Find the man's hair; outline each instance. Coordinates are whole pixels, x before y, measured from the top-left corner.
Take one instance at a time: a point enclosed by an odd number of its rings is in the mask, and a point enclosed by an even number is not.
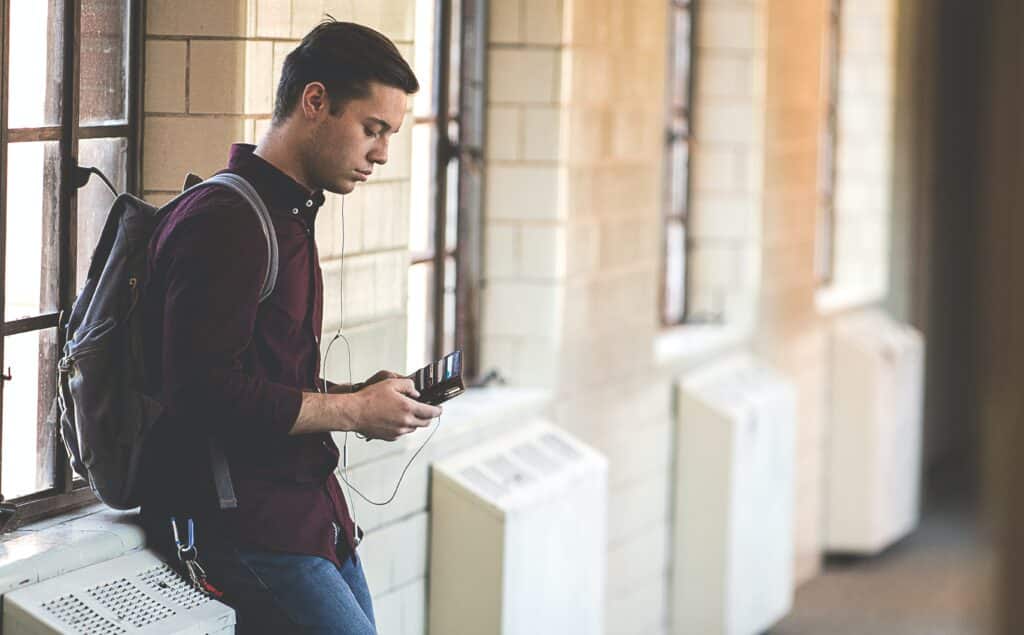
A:
[[[414,73],[391,40],[377,31],[355,23],[337,21],[331,18],[322,22],[307,34],[296,49],[289,53],[285,59],[277,91],[273,120],[274,125],[283,122],[292,112],[298,103],[305,88],[311,81],[324,83],[329,101],[331,114],[337,115],[349,101],[366,97],[369,93],[371,82],[377,82],[413,94],[420,89]]]

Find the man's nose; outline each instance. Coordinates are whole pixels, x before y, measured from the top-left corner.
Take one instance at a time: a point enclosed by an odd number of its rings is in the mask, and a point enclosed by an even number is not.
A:
[[[386,163],[388,159],[389,142],[387,138],[382,138],[378,143],[374,144],[368,157],[371,162],[382,165]]]

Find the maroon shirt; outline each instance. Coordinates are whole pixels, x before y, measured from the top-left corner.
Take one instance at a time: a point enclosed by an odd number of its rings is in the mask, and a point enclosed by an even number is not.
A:
[[[170,514],[195,518],[197,543],[222,540],[233,546],[321,556],[338,564],[354,550],[352,521],[334,473],[340,454],[329,433],[289,436],[300,409],[302,393],[315,391],[319,375],[319,341],[322,324],[323,284],[314,232],[314,219],[325,198],[320,191],[311,192],[254,153],[252,145],[234,144],[226,171],[243,176],[253,185],[269,209],[279,244],[279,271],[274,292],[262,303],[257,302],[268,263],[267,245],[255,211],[235,192],[219,186],[204,187],[185,197],[160,221],[149,247],[150,276],[143,307],[146,312],[145,350],[149,385],[166,410],[147,443],[144,477],[143,520],[149,530],[162,531]],[[208,437],[216,434],[227,457],[238,500],[237,510],[218,509],[209,460]],[[340,548],[336,550],[337,526],[341,531]]]

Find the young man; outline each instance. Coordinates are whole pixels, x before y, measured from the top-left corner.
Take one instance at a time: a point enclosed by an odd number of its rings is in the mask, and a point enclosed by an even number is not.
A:
[[[391,440],[429,424],[442,410],[419,402],[412,381],[383,370],[356,387],[328,384],[319,378],[323,286],[313,226],[325,190],[346,195],[388,159],[388,142],[402,124],[409,94],[418,91],[417,79],[392,42],[377,32],[355,24],[330,21],[318,25],[284,61],[271,128],[258,146],[233,145],[227,170],[248,179],[269,209],[279,245],[279,271],[274,292],[261,304],[258,300],[268,261],[266,242],[255,211],[240,197],[224,187],[205,187],[186,197],[161,220],[149,248],[150,283],[145,296],[147,379],[164,412],[147,444],[142,517],[151,545],[176,560],[170,521],[175,516],[184,538],[187,518],[193,519],[198,561],[238,615],[238,632],[374,634],[375,628],[370,596],[355,549],[356,531],[334,473],[340,456],[331,431],[357,431],[371,438]],[[225,453],[237,499],[236,509],[219,508],[208,445],[211,434]]]

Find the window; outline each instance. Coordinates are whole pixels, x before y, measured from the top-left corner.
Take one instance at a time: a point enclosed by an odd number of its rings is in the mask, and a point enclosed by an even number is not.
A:
[[[690,154],[692,146],[692,110],[693,64],[695,49],[693,34],[694,0],[671,0],[669,17],[668,94],[667,113],[666,186],[664,206],[664,258],[661,311],[663,324],[667,326],[682,324],[687,318],[687,303],[688,277],[687,258],[690,193]]]
[[[141,17],[139,0],[0,0],[3,33],[2,62],[3,93],[0,99],[0,223],[0,278],[4,281],[0,297],[0,356],[3,372],[0,390],[0,530],[94,500],[88,488],[72,478],[54,420],[56,362],[63,342],[57,327],[61,312],[69,310],[84,278],[113,194],[99,178],[78,189],[79,166],[99,168],[118,190],[137,191],[139,90]]]
[[[408,304],[407,367],[418,368],[456,348],[463,349],[464,376],[471,379],[476,375],[477,285],[479,265],[483,115],[485,0],[417,0],[414,61],[422,87],[413,104],[410,240],[411,263],[408,275]]]
[[[836,222],[835,213],[835,197],[837,177],[837,159],[839,84],[841,31],[841,0],[831,0],[830,4],[829,25],[823,69],[826,74],[825,84],[827,88],[826,120],[823,129],[821,148],[820,175],[821,189],[818,211],[817,233],[815,248],[815,276],[819,285],[828,285],[833,281],[834,267],[835,231]]]

